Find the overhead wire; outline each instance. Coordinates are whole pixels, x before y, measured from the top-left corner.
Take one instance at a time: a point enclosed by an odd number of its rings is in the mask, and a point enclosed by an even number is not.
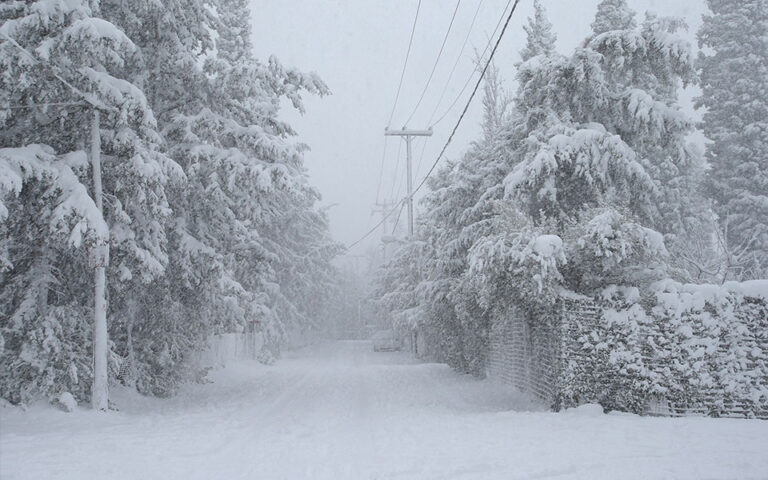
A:
[[[432,113],[431,114],[427,123],[429,124],[434,117],[446,93],[457,67],[461,59],[471,34],[484,0],[480,0],[475,11],[463,43],[442,90],[439,98]]]
[[[397,104],[400,95],[411,50],[413,44],[413,40],[421,6],[421,0],[419,0],[413,23],[405,58],[393,106],[387,123],[387,127],[390,126]]]
[[[431,72],[416,104],[413,110],[406,121],[405,126],[409,123],[415,114],[424,98],[433,77],[442,54],[456,17],[457,12],[460,6],[461,0],[457,0],[456,6],[453,12],[449,25],[445,34],[439,51],[432,68]]]
[[[421,0],[419,0],[413,22],[406,54],[401,72],[400,78],[396,94],[387,124],[388,128],[391,123],[399,98],[411,50],[413,44],[413,40],[421,6]],[[377,189],[376,198],[376,203],[378,203],[380,198],[380,194],[384,173],[384,168],[386,157],[387,146],[389,138],[385,136]]]
[[[479,70],[475,67],[467,78],[461,90],[450,105],[438,119],[430,123],[430,128],[436,125],[441,121],[449,114],[461,98],[464,92],[471,82],[472,79]],[[477,62],[481,62],[483,58],[488,50],[497,31],[500,26],[505,14],[513,0],[508,0],[500,18],[489,38],[483,51]]]
[[[476,66],[468,77],[459,93],[449,107],[439,119],[432,124],[431,121],[439,106],[443,96],[439,100],[428,122],[431,128],[445,118],[461,97],[469,84],[471,80],[478,71]],[[494,29],[489,37],[485,47],[479,59],[480,62],[490,47],[491,43],[503,20],[505,15],[511,4],[511,0],[508,1],[498,20]],[[458,63],[469,38],[475,20],[474,17],[460,53],[454,66],[455,67]],[[426,142],[420,154],[415,172],[417,176],[420,170],[426,148]],[[475,12],[475,19],[476,17],[482,4],[481,0]],[[449,79],[445,86],[446,88],[450,80],[450,74]],[[445,87],[443,93],[445,93]]]
[[[465,116],[473,99],[477,92],[498,48],[511,19],[520,1],[521,0],[515,0],[513,5],[507,17],[503,27],[486,62],[484,67],[460,116],[445,144],[426,175],[413,191],[412,195],[416,194],[426,182],[444,155],[454,136]]]
[[[449,137],[426,175],[414,190],[413,194],[417,193],[424,185],[438,164],[450,144],[466,114],[473,99],[477,92],[486,72],[489,67],[512,18],[520,1],[521,0],[515,0],[513,5],[507,17],[503,27],[477,82],[462,112]],[[363,241],[379,228],[383,223],[397,211],[399,206],[405,203],[406,199],[403,199],[395,205],[395,207],[385,214],[380,221],[357,240],[351,243],[347,248],[350,249],[359,244]]]
[[[45,108],[49,107],[72,106],[88,106],[89,104],[81,102],[50,102],[48,103],[40,103],[25,105],[12,105],[5,107],[0,107],[0,110],[11,110],[26,109]]]
[[[392,229],[392,236],[396,233],[400,218],[403,210],[406,205],[406,202],[403,202],[400,207],[396,218]]]

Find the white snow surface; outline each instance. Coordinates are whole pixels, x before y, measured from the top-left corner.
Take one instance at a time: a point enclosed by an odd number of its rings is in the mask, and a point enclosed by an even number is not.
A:
[[[125,390],[112,393],[120,411],[101,414],[80,408],[71,414],[46,406],[0,408],[0,478],[7,479],[314,479],[676,479],[768,479],[768,421],[701,418],[653,418],[622,414],[602,414],[599,406],[589,405],[559,413],[548,412],[524,396],[498,384],[454,373],[446,365],[417,363],[404,353],[373,353],[369,342],[339,342],[312,346],[288,354],[273,367],[241,362],[213,373],[213,383],[185,387],[177,397],[165,400],[140,397]]]

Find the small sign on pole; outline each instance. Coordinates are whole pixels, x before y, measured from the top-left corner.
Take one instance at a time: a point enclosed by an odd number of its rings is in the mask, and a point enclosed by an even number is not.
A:
[[[109,244],[100,244],[91,248],[89,252],[89,268],[107,267],[109,263]]]

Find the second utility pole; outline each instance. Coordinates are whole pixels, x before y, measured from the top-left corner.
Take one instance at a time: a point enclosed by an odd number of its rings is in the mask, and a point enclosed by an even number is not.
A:
[[[408,235],[409,239],[413,237],[414,228],[413,213],[412,168],[412,149],[411,145],[413,137],[418,136],[432,136],[432,129],[426,130],[409,130],[405,127],[401,130],[395,130],[385,129],[385,136],[397,136],[404,137],[407,145],[407,202],[408,224]]]

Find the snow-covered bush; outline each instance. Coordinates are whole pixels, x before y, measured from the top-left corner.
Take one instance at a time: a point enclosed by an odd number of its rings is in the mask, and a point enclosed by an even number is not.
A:
[[[567,263],[562,240],[559,236],[525,231],[521,232],[512,231],[486,237],[478,241],[469,252],[469,275],[482,306],[490,310],[501,296],[517,303],[523,303],[528,299],[537,297],[552,298],[560,288],[562,277],[559,269]]]
[[[589,402],[599,402],[607,408],[644,413],[651,399],[668,401],[669,412],[652,412],[678,414],[697,412],[718,416],[727,415],[767,416],[768,409],[768,281],[729,283],[722,286],[683,284],[667,280],[655,284],[642,295],[636,288],[608,288],[592,303],[602,312],[592,316],[579,315],[576,304],[566,302],[563,317],[569,336],[563,338],[563,371],[560,381],[560,406]]]

